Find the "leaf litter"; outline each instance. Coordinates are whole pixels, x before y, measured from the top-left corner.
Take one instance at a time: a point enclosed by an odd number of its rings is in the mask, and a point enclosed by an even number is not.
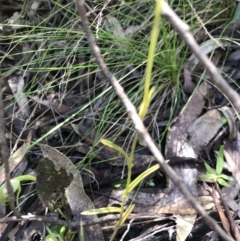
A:
[[[58,169],[60,170],[56,170],[54,165],[52,161],[46,158],[45,158],[41,161],[40,161],[39,165],[36,171],[37,173],[37,183],[36,188],[38,195],[39,198],[47,207],[55,209],[60,208],[64,205],[65,201],[64,202],[65,194],[65,190],[70,184],[73,178],[73,174],[67,174],[65,169],[63,168]]]
[[[84,210],[94,208],[95,198],[102,198],[99,192],[107,197],[108,206],[118,205],[122,197],[122,191],[114,191],[110,183],[126,176],[123,172],[125,160],[117,153],[99,144],[101,138],[111,138],[128,152],[134,130],[123,108],[109,89],[109,85],[93,61],[89,58],[90,52],[82,35],[81,25],[70,15],[76,10],[72,1],[64,1],[57,6],[53,3],[36,1],[32,2],[25,13],[20,13],[23,5],[22,1],[17,1],[10,5],[0,0],[1,7],[7,14],[0,14],[2,39],[4,44],[0,43],[1,65],[2,72],[7,74],[3,81],[6,127],[10,146],[15,144],[11,172],[36,173],[38,177],[37,186],[48,180],[42,193],[38,195],[41,203],[52,202],[53,195],[50,190],[65,192],[74,220],[86,219],[79,214]],[[208,161],[215,167],[215,154],[219,149],[221,143],[225,143],[225,155],[228,171],[232,173],[234,178],[230,188],[224,187],[221,191],[230,209],[238,213],[239,205],[237,199],[239,191],[238,165],[234,159],[239,151],[231,152],[229,145],[237,149],[238,121],[224,96],[213,85],[210,78],[204,71],[195,56],[191,55],[183,66],[183,84],[186,95],[181,95],[173,114],[170,107],[174,92],[167,84],[163,91],[159,88],[150,107],[145,123],[149,131],[164,152],[165,156],[193,195],[197,198],[206,210],[216,212],[211,196],[200,194],[198,176],[203,172],[201,160]],[[98,34],[100,47],[106,47],[109,43],[102,38],[102,30],[114,37],[109,50],[105,55],[107,64],[120,63],[110,68],[120,78],[124,88],[128,93],[132,93],[132,87],[144,77],[145,65],[137,61],[125,64],[130,57],[128,48],[148,34],[151,28],[152,13],[147,3],[129,5],[123,2],[118,6],[124,16],[135,9],[145,12],[147,18],[131,20],[126,24],[120,15],[108,13],[108,9],[116,7],[112,2],[106,5],[106,12]],[[155,183],[155,188],[146,188],[149,180],[145,180],[143,186],[130,196],[129,202],[135,201],[135,212],[140,218],[144,212],[150,216],[172,214],[177,224],[177,240],[185,240],[194,226],[195,212],[176,188],[169,182],[168,189],[161,183],[165,181],[164,173],[157,172],[152,177]],[[238,46],[229,39],[225,40],[209,40],[201,39],[203,52],[212,56],[213,61],[224,74],[227,81],[236,89],[240,77],[238,65],[240,59]],[[144,143],[140,141],[134,160],[133,178],[153,163],[154,159]],[[104,240],[100,224],[83,228],[89,240]],[[20,39],[29,26],[35,26],[39,39],[32,36],[17,44],[12,41],[13,32]],[[153,240],[164,236],[164,230],[173,230],[172,219],[164,216],[165,224],[156,223],[160,233],[151,236]],[[30,146],[30,142],[35,141],[69,118],[70,119],[41,142],[40,149],[35,147],[25,152]],[[94,4],[87,1],[90,10],[89,20],[95,22],[103,4],[98,2],[99,11]],[[30,209],[22,205],[26,213],[39,209],[42,215],[44,210],[36,196],[28,201],[38,203]],[[140,234],[141,240],[146,240],[150,232],[157,231],[151,227]],[[43,157],[48,159],[47,170],[39,174]],[[158,76],[153,76],[156,85],[162,86],[164,82],[159,82]],[[144,55],[144,48],[139,44],[140,49],[135,52]],[[105,107],[111,109],[112,115],[106,115]],[[57,183],[58,174],[66,181]],[[42,26],[40,22],[50,16],[49,23],[44,21]],[[219,37],[219,33],[213,30],[212,36]],[[29,165],[20,168],[25,159]],[[20,228],[14,236],[25,232]],[[99,220],[96,216],[89,217],[93,221]],[[59,32],[54,32],[51,28],[56,26]],[[73,164],[78,163],[79,173]],[[15,69],[10,75],[8,69]],[[168,128],[167,135],[161,135]],[[58,9],[59,13],[54,13],[53,9]],[[22,195],[28,192],[23,188]],[[108,234],[104,231],[105,241]],[[102,201],[98,205],[106,206]],[[141,84],[135,87],[141,89]],[[96,238],[90,235],[100,235]],[[54,38],[45,38],[51,35]],[[45,32],[44,27],[49,28]],[[225,124],[222,118],[226,118]]]
[[[54,164],[57,173],[65,173],[66,179],[64,180],[67,187],[65,193],[67,200],[70,206],[72,212],[76,220],[95,220],[99,219],[95,215],[89,216],[82,216],[81,213],[82,212],[89,209],[95,209],[90,199],[85,193],[82,182],[81,177],[77,170],[70,160],[65,156],[50,146],[46,145],[39,144],[44,156],[45,157],[50,159]],[[86,239],[93,240],[104,240],[99,224],[98,224],[87,227],[84,228],[84,237],[86,234]],[[50,188],[49,192],[54,191]],[[51,177],[52,179],[52,174]]]

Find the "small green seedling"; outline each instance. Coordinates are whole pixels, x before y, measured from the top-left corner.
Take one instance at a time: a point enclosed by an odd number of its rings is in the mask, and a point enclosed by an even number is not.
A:
[[[225,180],[230,181],[228,180],[233,180],[232,178],[222,173],[224,162],[223,151],[224,153],[224,146],[222,145],[219,150],[217,158],[216,169],[217,170],[212,169],[208,164],[204,162],[205,167],[208,173],[200,175],[200,178],[207,181],[217,183],[223,186],[229,187],[230,186]]]
[[[55,225],[51,225],[48,227],[47,225],[46,228],[48,232],[48,234],[46,238],[46,241],[63,241],[65,240],[65,236],[67,229],[67,228],[63,226],[61,227]]]
[[[117,189],[125,189],[126,188],[127,180],[125,179],[123,180],[122,180],[112,183],[111,186]]]
[[[13,189],[13,192],[16,193],[16,201],[18,205],[19,195],[21,191],[21,186],[20,182],[23,181],[32,181],[36,182],[36,178],[34,176],[30,175],[21,175],[23,176],[19,176],[12,179],[10,181],[11,184]],[[7,192],[6,183],[4,183],[0,188],[0,203],[7,203],[9,200],[8,194]]]
[[[151,179],[145,184],[149,187],[155,187],[155,183],[153,179]]]

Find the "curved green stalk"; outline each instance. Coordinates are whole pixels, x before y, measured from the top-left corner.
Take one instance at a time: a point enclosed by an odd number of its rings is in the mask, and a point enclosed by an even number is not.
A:
[[[13,192],[16,193],[16,201],[18,205],[19,196],[21,191],[21,186],[20,182],[25,181],[31,181],[36,182],[36,177],[35,177],[31,175],[21,175],[23,176],[19,176],[12,179],[10,181],[11,184],[13,189]],[[0,188],[0,203],[7,203],[9,201],[8,196],[7,190],[6,187],[6,183],[4,183]]]
[[[159,165],[156,165],[145,172],[132,182],[131,181],[132,170],[133,164],[134,155],[139,135],[137,132],[134,136],[133,141],[131,146],[131,150],[129,155],[120,147],[108,140],[100,140],[103,144],[117,151],[124,156],[127,162],[127,166],[128,170],[127,177],[126,189],[124,191],[123,195],[120,209],[114,210],[110,208],[104,208],[93,210],[88,210],[81,213],[84,215],[90,215],[94,213],[102,213],[106,211],[120,211],[120,217],[115,227],[114,233],[112,235],[110,241],[113,241],[119,229],[124,223],[127,218],[131,213],[134,208],[134,205],[130,205],[124,212],[124,208],[126,203],[127,197],[143,178],[159,168]],[[151,34],[150,46],[149,49],[147,65],[146,70],[146,76],[144,86],[144,93],[143,100],[141,104],[138,112],[141,119],[143,121],[147,113],[151,100],[154,91],[154,87],[150,89],[152,70],[154,59],[154,55],[158,38],[159,29],[159,23],[161,18],[162,0],[157,0],[155,9],[154,22]]]
[[[158,33],[159,23],[161,18],[162,0],[157,0],[156,3],[154,21],[153,27],[152,29],[150,45],[149,49],[147,65],[146,73],[146,77],[144,87],[144,96],[139,111],[139,115],[142,120],[143,120],[148,110],[148,109],[154,89],[155,88],[150,88],[151,79],[153,63],[154,61],[154,55],[158,38]],[[121,210],[119,222],[117,223],[116,228],[112,236],[111,237],[110,241],[113,241],[119,229],[123,224],[124,222],[123,217],[123,215],[126,220],[126,216],[130,214],[128,211],[126,215],[124,215],[124,208],[126,201],[127,197],[131,191],[131,176],[133,164],[133,159],[139,134],[137,133],[136,133],[133,140],[131,148],[131,150],[128,163],[128,168],[127,181],[126,188],[124,192],[122,201],[121,206]]]
[[[13,179],[20,181],[20,182],[23,181],[31,181],[36,182],[36,177],[31,175],[24,175],[16,177]]]

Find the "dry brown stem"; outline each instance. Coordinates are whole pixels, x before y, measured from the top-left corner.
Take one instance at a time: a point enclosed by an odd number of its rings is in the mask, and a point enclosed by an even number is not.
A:
[[[10,182],[10,177],[9,158],[9,151],[5,135],[5,128],[3,110],[4,108],[2,98],[2,82],[0,78],[0,150],[1,158],[3,162],[4,166],[5,177],[5,181],[7,190],[10,207],[16,217],[20,217],[20,214],[16,208],[14,204],[14,200],[15,200],[14,196],[13,189]]]

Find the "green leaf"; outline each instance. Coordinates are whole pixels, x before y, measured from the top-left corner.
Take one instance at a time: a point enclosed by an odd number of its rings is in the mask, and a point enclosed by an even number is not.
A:
[[[124,212],[121,220],[119,220],[119,223],[120,227],[123,225],[128,217],[132,212],[135,206],[135,204],[133,204],[129,206],[125,212]]]
[[[200,178],[207,180],[216,180],[217,179],[217,175],[215,174],[204,174],[200,175]]]
[[[112,183],[111,182],[111,186],[112,186],[118,189],[121,188],[123,189],[126,188],[127,181],[125,178],[124,180],[120,180],[116,182]]]
[[[117,183],[115,184],[110,184],[113,186],[117,189],[122,188],[122,184],[121,183]]]
[[[0,188],[0,203],[7,203],[9,201],[8,196],[6,185],[6,183],[4,183]],[[16,179],[11,179],[10,182],[12,186],[13,190],[13,192],[14,194],[17,190],[17,197],[16,199],[18,203],[18,197],[21,190],[21,188],[20,181]]]
[[[110,141],[105,139],[102,139],[100,142],[105,145],[115,150],[121,154],[123,156],[124,156],[128,163],[129,163],[129,157],[128,155],[122,148]]]
[[[36,177],[31,175],[23,175],[15,177],[14,178],[15,180],[19,180],[20,182],[25,181],[31,181],[36,182]]]
[[[142,173],[135,179],[130,183],[129,187],[125,190],[125,194],[128,195],[130,194],[128,193],[131,193],[136,186],[146,177],[152,173],[156,171],[161,167],[159,166],[161,165],[157,164],[153,166]]]
[[[228,121],[226,117],[224,116],[222,116],[221,119],[221,123],[224,125],[228,123]]]
[[[218,153],[217,160],[216,169],[217,175],[220,175],[222,173],[224,162],[224,156],[223,158],[224,151],[224,147],[222,144],[221,146]]]
[[[217,181],[220,185],[227,187],[231,187],[230,186],[224,179],[220,178],[218,178]]]
[[[46,237],[46,241],[57,241],[59,240],[55,237],[53,232],[51,232],[51,230],[47,227],[46,226],[47,232],[50,234]]]
[[[233,178],[224,174],[222,174],[218,177],[221,178],[222,178],[226,180],[231,181],[233,180]]]
[[[81,222],[80,224],[80,241],[84,241],[84,230]]]
[[[121,213],[121,208],[115,207],[102,207],[104,208],[94,209],[90,209],[85,211],[80,214],[84,215],[97,215],[102,214],[117,213]]]
[[[67,228],[64,226],[63,226],[60,228],[59,235],[60,236],[63,241],[65,236],[65,235],[67,231]]]
[[[143,101],[140,106],[139,113],[140,118],[143,120],[148,110],[150,102],[151,102],[151,99],[155,89],[153,86],[149,91],[149,92],[146,97]]]
[[[215,170],[210,167],[210,165],[205,162],[204,163],[204,164],[208,174],[215,174]]]
[[[153,179],[149,180],[146,184],[148,185],[146,186],[153,187],[155,186],[154,180]]]

